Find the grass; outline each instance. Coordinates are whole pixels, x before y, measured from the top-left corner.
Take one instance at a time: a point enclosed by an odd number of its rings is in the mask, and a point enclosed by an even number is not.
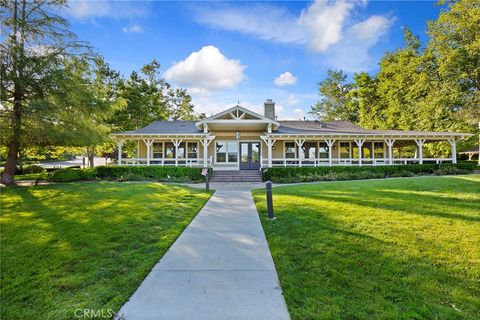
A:
[[[277,219],[272,221],[266,220],[266,204],[263,190],[253,190],[254,197],[277,269],[287,304],[293,319],[480,319],[480,174],[475,176],[431,177],[369,181],[350,181],[291,186],[274,188],[274,207]]]
[[[102,309],[105,315],[113,310],[117,311],[136,289],[153,266],[166,251],[209,198],[211,194],[186,187],[153,183],[127,183],[102,182],[98,183],[76,183],[31,187],[14,187],[1,189],[1,214],[0,218],[1,236],[1,319],[74,319],[76,309]]]

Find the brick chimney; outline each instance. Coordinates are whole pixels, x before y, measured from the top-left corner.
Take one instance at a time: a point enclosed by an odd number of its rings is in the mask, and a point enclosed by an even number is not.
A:
[[[265,103],[264,104],[264,116],[270,119],[275,121],[275,103],[271,100],[273,99],[267,99]]]

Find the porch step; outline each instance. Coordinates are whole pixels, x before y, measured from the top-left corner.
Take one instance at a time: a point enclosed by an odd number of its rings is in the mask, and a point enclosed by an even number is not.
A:
[[[236,171],[214,171],[211,178],[211,182],[262,182],[262,178],[261,171],[257,170],[238,170],[240,171],[234,170]]]

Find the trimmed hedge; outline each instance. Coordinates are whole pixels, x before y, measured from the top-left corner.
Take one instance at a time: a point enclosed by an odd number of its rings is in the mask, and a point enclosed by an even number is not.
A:
[[[180,167],[141,166],[100,166],[94,168],[80,169],[72,168],[60,169],[49,173],[47,180],[54,182],[67,182],[85,180],[114,180],[124,181],[147,180],[181,182],[204,181],[204,176],[201,176],[202,168]]]
[[[184,182],[193,181],[203,181],[205,177],[201,176],[202,168],[184,167],[173,167],[151,166],[101,166],[96,168],[96,174],[98,178],[103,179],[128,180],[139,180],[152,179],[162,181]]]
[[[86,180],[95,180],[96,178],[95,168],[82,169],[74,168],[66,168],[64,169],[60,169],[50,172],[47,177],[47,181],[58,182],[68,182]]]
[[[33,164],[32,165],[28,165],[23,167],[23,169],[20,174],[34,174],[46,172],[46,169],[39,165]]]
[[[349,180],[378,178],[397,177],[405,177],[417,175],[424,175],[433,174],[438,175],[467,173],[480,168],[474,163],[466,163],[452,164],[422,164],[400,165],[378,166],[343,166],[321,167],[277,167],[265,169],[262,174],[263,181],[269,181],[280,183],[307,182],[337,180]]]

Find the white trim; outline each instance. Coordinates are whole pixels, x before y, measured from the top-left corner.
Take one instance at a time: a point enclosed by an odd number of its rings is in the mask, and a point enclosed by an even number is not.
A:
[[[203,124],[216,123],[230,123],[234,124],[245,123],[264,123],[269,124],[267,123],[273,124],[277,129],[280,125],[278,122],[261,115],[245,108],[238,105],[233,107],[211,116],[195,123],[195,124],[199,129]],[[232,113],[234,111],[240,111],[258,118],[257,122],[246,122],[252,119],[244,119],[245,115],[242,118],[238,117],[233,120],[222,120],[228,122],[219,122],[220,120],[214,120],[225,115]]]

